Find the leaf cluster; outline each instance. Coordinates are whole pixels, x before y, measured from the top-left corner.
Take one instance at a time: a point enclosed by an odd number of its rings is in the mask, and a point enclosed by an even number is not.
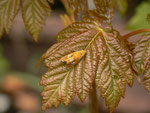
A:
[[[51,9],[49,5],[49,3],[54,4],[54,0],[0,0],[0,39],[4,33],[6,33],[8,34],[12,25],[14,18],[18,13],[20,9],[22,12],[22,16],[25,26],[26,29],[36,42],[38,41],[38,39],[39,35],[42,30],[42,28],[45,23],[46,17],[50,15]],[[72,12],[79,17],[82,15],[84,17],[90,16],[88,14],[89,7],[88,9],[88,1],[86,0],[61,0],[64,4],[65,2],[65,6],[68,12],[70,11]],[[98,10],[95,11],[98,12],[105,12],[102,14],[105,14],[107,9],[104,9],[106,4],[104,3],[107,3],[102,1],[104,0],[94,0],[95,3]],[[125,1],[123,3],[122,0],[119,0],[118,2],[115,0],[113,0],[116,5],[116,6],[122,14],[124,13],[127,7],[126,7],[127,5],[126,4],[127,0],[123,0]],[[102,8],[98,8],[99,6],[103,6],[102,10],[100,9]],[[102,3],[104,5],[102,5],[98,3]],[[104,17],[103,15],[99,15],[99,16],[103,16]],[[109,0],[106,1],[109,2]],[[107,16],[109,15],[108,13]],[[64,20],[65,22],[65,19]]]
[[[12,25],[14,19],[17,14],[18,14],[19,10],[23,11],[22,12],[22,16],[25,26],[26,30],[29,31],[30,35],[32,36],[35,41],[37,41],[40,33],[45,22],[46,18],[46,16],[50,15],[50,11],[51,11],[50,7],[48,3],[48,1],[51,3],[53,3],[53,0],[21,0],[0,0],[0,36],[1,38],[3,34],[6,33],[8,34]]]
[[[134,72],[132,68],[131,62],[133,62],[129,49],[127,45],[122,38],[118,32],[114,30],[110,32],[104,31],[99,23],[94,20],[86,19],[81,22],[77,22],[71,25],[59,33],[56,37],[60,42],[55,44],[44,54],[43,58],[45,58],[45,65],[49,68],[48,72],[43,75],[40,84],[45,86],[42,93],[43,99],[43,110],[47,108],[53,106],[51,105],[58,106],[62,102],[67,106],[75,96],[77,94],[81,101],[84,101],[88,94],[91,89],[92,83],[95,81],[97,89],[100,89],[100,93],[105,99],[106,103],[108,106],[110,111],[112,112],[119,102],[121,97],[124,97],[125,91],[126,83],[132,86],[134,78]],[[84,58],[77,64],[70,67],[60,61],[62,57],[68,54],[80,50],[85,50],[86,54]]]
[[[44,110],[53,106],[57,107],[61,102],[67,106],[77,95],[82,102],[86,99],[89,93],[92,89],[93,82],[96,86],[96,90],[99,90],[100,94],[104,98],[110,112],[112,113],[119,103],[121,98],[125,96],[126,83],[131,87],[132,87],[134,81],[135,75],[137,78],[140,74],[144,74],[143,82],[146,89],[150,92],[150,35],[148,34],[144,35],[135,45],[130,43],[126,40],[126,36],[121,36],[119,32],[113,28],[111,24],[114,13],[114,4],[123,15],[127,7],[127,1],[117,0],[93,0],[95,5],[96,9],[92,10],[89,10],[87,0],[83,1],[84,0],[67,0],[68,7],[75,15],[79,16],[79,22],[75,22],[70,25],[58,33],[56,37],[57,43],[50,47],[41,59],[44,59],[44,63],[48,70],[41,78],[40,84],[44,86],[42,93],[42,109]],[[76,64],[69,65],[61,61],[61,58],[69,54],[80,50],[84,50],[86,52],[82,59]],[[131,49],[131,45],[133,49]]]

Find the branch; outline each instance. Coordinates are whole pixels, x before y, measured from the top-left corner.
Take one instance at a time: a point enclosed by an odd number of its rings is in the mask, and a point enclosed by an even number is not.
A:
[[[92,90],[90,94],[90,101],[91,113],[99,113],[99,106],[97,96],[96,88],[95,81],[92,86]]]
[[[129,33],[123,36],[126,40],[127,39],[130,37],[140,33],[146,32],[150,32],[150,29],[139,29],[141,30],[137,30]]]

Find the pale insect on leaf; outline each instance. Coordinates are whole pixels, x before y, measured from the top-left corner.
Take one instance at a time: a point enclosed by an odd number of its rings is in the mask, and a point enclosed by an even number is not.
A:
[[[66,63],[67,64],[76,64],[85,54],[85,50],[80,50],[82,51],[77,51],[67,55],[61,58],[61,61]]]

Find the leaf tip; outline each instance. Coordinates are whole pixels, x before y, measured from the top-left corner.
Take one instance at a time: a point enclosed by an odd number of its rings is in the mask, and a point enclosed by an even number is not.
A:
[[[140,76],[136,76],[137,79],[139,84],[141,84],[141,81]]]
[[[33,35],[33,39],[37,44],[38,42],[38,36],[37,35]]]
[[[45,103],[44,105],[43,103],[42,110],[43,111],[44,111],[48,108],[52,107],[51,103]]]
[[[42,85],[40,86],[45,85],[43,83],[43,79],[42,77],[39,83],[39,85]]]
[[[83,103],[85,101],[86,97],[87,96],[85,96],[78,94],[78,96],[81,102]]]
[[[46,107],[44,106],[42,106],[42,111],[45,111],[46,109]]]
[[[40,95],[43,96],[44,96],[43,92],[41,92]]]
[[[35,69],[37,69],[40,64],[44,59],[45,58],[45,54],[43,55],[42,56],[39,60],[35,66]]]
[[[42,111],[45,111],[47,107],[48,109],[49,105],[50,104],[47,104],[42,106]]]

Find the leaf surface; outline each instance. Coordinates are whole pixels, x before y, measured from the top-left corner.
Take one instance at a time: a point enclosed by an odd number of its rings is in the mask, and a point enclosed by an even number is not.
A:
[[[134,77],[134,73],[132,69],[131,63],[132,61],[131,54],[128,49],[126,44],[125,43],[121,38],[122,38],[119,34],[119,33],[115,31],[113,34],[105,34],[107,33],[103,32],[103,39],[101,40],[102,48],[100,56],[101,57],[98,63],[98,67],[96,72],[97,74],[95,79],[97,87],[100,88],[100,92],[103,98],[105,98],[106,105],[108,106],[110,113],[112,113],[117,106],[122,96],[123,98],[125,94],[125,92],[126,82],[131,87],[133,83]]]
[[[75,96],[77,94],[81,101],[85,100],[91,88],[91,86],[94,80],[96,81],[97,88],[100,88],[100,94],[104,97],[109,109],[111,112],[115,109],[119,102],[121,97],[123,97],[125,92],[125,86],[127,82],[132,87],[134,77],[134,73],[130,64],[132,60],[130,56],[132,56],[127,46],[124,41],[121,37],[118,32],[114,31],[115,32],[108,33],[102,30],[99,23],[96,20],[86,19],[81,22],[77,22],[69,26],[65,29],[60,32],[56,37],[60,41],[51,47],[47,51],[43,56],[45,60],[45,64],[49,69],[47,73],[42,76],[40,84],[44,86],[42,94],[43,98],[43,111],[47,108],[53,106],[51,105],[58,106],[62,102],[67,106]],[[85,50],[86,52],[85,56],[75,65],[69,66],[61,61],[62,57],[69,54],[81,50]]]
[[[93,15],[97,16],[96,15],[101,19],[104,21],[108,22],[106,23],[111,23],[114,13],[113,6],[113,1],[111,0],[94,0],[95,5],[96,7],[95,14]]]
[[[82,17],[86,17],[88,14],[88,1],[86,0],[67,0],[68,6],[74,13],[74,14],[79,15],[80,15],[81,12]]]
[[[15,16],[16,16],[17,12],[18,13],[20,5],[20,0],[0,0],[0,37],[2,36],[4,32],[8,33],[10,29]]]
[[[32,36],[35,41],[37,41],[40,33],[42,30],[42,28],[45,22],[46,18],[46,15],[47,17],[50,13],[50,8],[48,2],[45,0],[23,0],[22,7],[22,15],[25,25],[26,28]]]
[[[146,89],[148,89],[146,90],[150,92],[150,34],[146,34],[148,35],[143,35],[143,37],[139,40],[135,46],[135,48],[133,52],[134,52],[134,59],[136,63],[136,65],[138,68],[138,70],[140,74],[144,74],[144,77],[143,82],[145,86]]]
[[[68,6],[77,16],[78,14],[78,17],[82,16],[83,17],[89,17],[89,15],[93,15],[91,16],[98,18],[100,21],[105,22],[111,24],[112,19],[114,14],[113,5],[113,1],[111,0],[93,0],[96,7],[96,9],[92,10],[89,9],[88,5],[88,1],[86,0],[67,0],[68,4]]]

